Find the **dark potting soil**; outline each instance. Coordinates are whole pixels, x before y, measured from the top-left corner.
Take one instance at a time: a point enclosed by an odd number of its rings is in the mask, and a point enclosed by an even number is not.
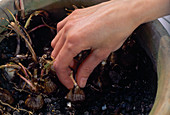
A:
[[[41,69],[38,64],[31,66],[30,70],[33,74],[33,69],[37,67],[38,75],[36,79],[38,84],[42,86],[45,80],[49,81],[51,85],[56,85],[53,91],[48,93],[48,85],[44,86],[47,91],[45,92],[41,89],[36,92],[31,90],[27,84],[24,90],[18,90],[23,88],[24,81],[14,73],[13,78],[9,77],[8,72],[4,69],[0,69],[0,114],[27,115],[29,110],[35,115],[56,115],[60,114],[71,115],[77,114],[75,115],[99,115],[103,114],[110,115],[110,114],[117,115],[148,115],[154,103],[155,98],[157,89],[157,74],[155,70],[154,72],[152,61],[140,45],[136,39],[140,37],[134,32],[126,41],[120,49],[113,53],[111,53],[107,60],[100,63],[95,69],[90,76],[87,83],[85,88],[83,90],[85,94],[85,100],[77,102],[72,102],[64,98],[69,91],[59,81],[57,77],[54,72],[49,71],[48,75],[44,76],[42,82],[39,78]],[[37,55],[38,60],[43,54],[47,54],[47,59],[50,59],[50,54],[52,50],[50,43],[56,34],[56,32],[46,26],[45,26],[29,33],[32,39],[33,43],[33,47]],[[16,35],[16,34],[7,38],[3,39],[0,44],[0,65],[2,65],[10,62],[11,58],[16,56],[15,53],[17,44]],[[25,59],[20,59],[19,62],[23,64],[28,69],[32,60],[30,54],[22,39],[20,45],[21,49],[19,54],[24,54],[28,53],[29,56]],[[39,15],[33,18],[34,21],[32,22],[27,31],[28,31],[37,26],[43,24]],[[89,51],[82,51],[80,60],[80,55],[76,56],[75,59],[79,65],[84,57],[85,58]],[[29,103],[33,103],[33,107],[27,106],[29,96],[33,101]],[[42,97],[32,98],[40,95]],[[10,105],[18,109],[13,109]],[[9,103],[7,105],[3,103]],[[56,25],[55,23],[52,25]]]

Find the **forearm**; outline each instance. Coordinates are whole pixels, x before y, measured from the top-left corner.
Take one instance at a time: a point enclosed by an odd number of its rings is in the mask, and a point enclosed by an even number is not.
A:
[[[105,6],[107,10],[100,12],[109,12],[107,13],[106,13],[106,17],[112,19],[116,16],[119,19],[126,17],[123,22],[125,23],[129,23],[129,20],[132,20],[132,25],[137,27],[138,26],[142,24],[156,19],[163,16],[170,14],[170,0],[111,0],[111,1],[107,3],[110,3]],[[109,25],[111,25],[110,23]]]
[[[156,19],[163,16],[168,15],[170,14],[170,0],[131,0],[135,2],[133,4],[132,2],[132,7],[134,7],[134,11],[136,8],[136,12],[133,14],[135,15],[139,18],[141,18],[142,23],[148,22]]]

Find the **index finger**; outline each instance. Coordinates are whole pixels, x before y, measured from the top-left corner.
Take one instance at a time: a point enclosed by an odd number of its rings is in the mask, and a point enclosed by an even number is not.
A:
[[[55,61],[53,65],[55,69],[59,79],[61,83],[69,89],[73,88],[73,83],[69,76],[71,71],[69,68],[70,65],[73,60],[73,59],[81,50],[80,48],[76,48],[72,46],[74,45],[71,45],[67,42],[65,42],[65,43],[59,52],[59,53],[55,59]]]

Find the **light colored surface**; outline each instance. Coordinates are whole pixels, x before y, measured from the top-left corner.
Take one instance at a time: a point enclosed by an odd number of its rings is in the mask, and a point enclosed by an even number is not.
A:
[[[169,43],[170,45],[170,37],[166,36],[162,36],[164,37],[161,37],[159,44],[160,43],[158,58],[158,76],[159,74],[158,83],[159,87],[158,87],[156,99],[154,105],[157,105],[153,107],[151,113],[149,114],[154,115],[170,115],[170,90],[169,92],[170,86],[170,72],[169,74],[170,68],[170,63],[169,58],[170,54],[169,50],[170,48]]]
[[[163,17],[158,19],[167,31],[170,36],[170,15],[167,16]]]

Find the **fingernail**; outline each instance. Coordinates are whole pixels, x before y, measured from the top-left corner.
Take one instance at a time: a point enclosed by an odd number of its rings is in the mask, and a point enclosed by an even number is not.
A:
[[[81,77],[79,86],[82,88],[84,88],[86,84],[87,80],[87,78],[82,78]]]

